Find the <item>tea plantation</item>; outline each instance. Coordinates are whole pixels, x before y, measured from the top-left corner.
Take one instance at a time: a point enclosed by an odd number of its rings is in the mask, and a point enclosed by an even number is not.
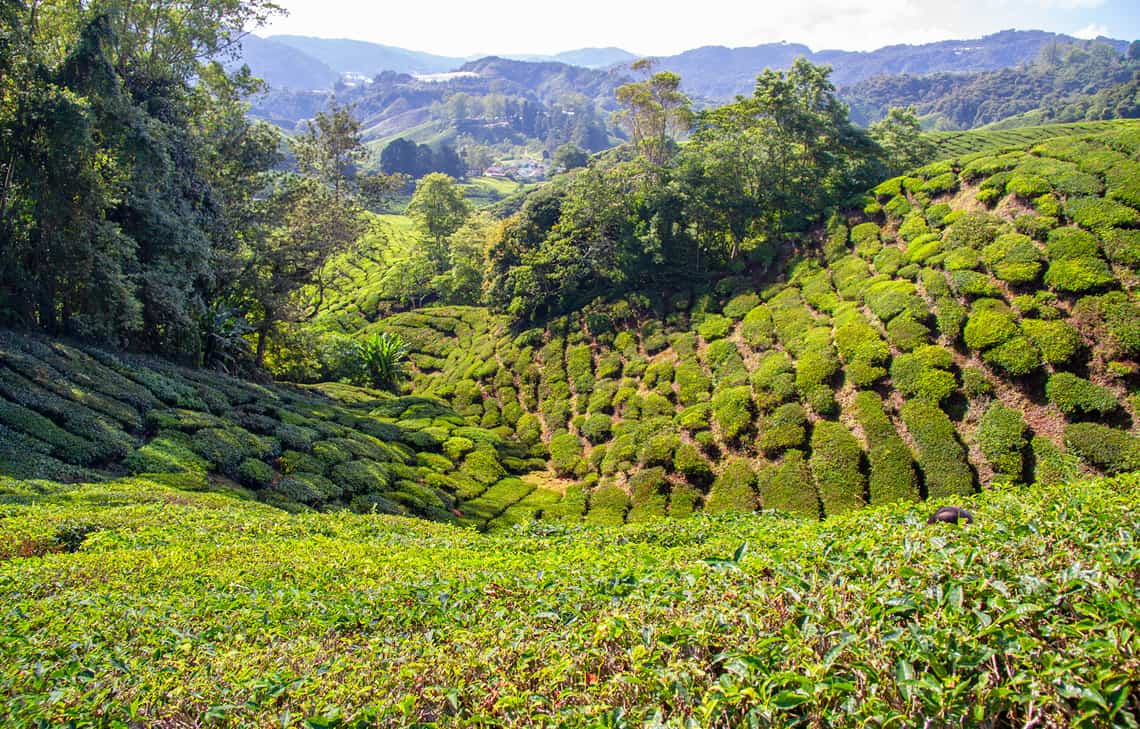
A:
[[[77,343],[0,331],[0,711],[6,725],[35,727],[716,726],[1139,726],[1140,548],[1137,541],[1140,381],[1140,126],[1120,122],[955,156],[879,184],[857,206],[772,260],[756,259],[698,289],[604,300],[531,329],[479,307],[433,307],[384,317],[377,306],[375,261],[361,260],[319,326],[348,337],[394,332],[411,345],[411,394],[398,396],[343,384],[265,385]],[[969,507],[974,524],[926,525],[934,508],[951,503]]]
[[[540,328],[519,331],[482,308],[428,308],[375,321],[366,307],[340,311],[331,324],[345,333],[393,331],[412,344],[416,391],[444,398],[472,426],[509,431],[561,481],[557,493],[537,492],[490,526],[537,517],[547,522],[612,524],[708,511],[775,508],[809,516],[841,514],[871,504],[968,494],[996,483],[1059,483],[1086,475],[1121,473],[1140,467],[1140,443],[1133,434],[1140,376],[1140,308],[1134,295],[1140,259],[1140,125],[1113,123],[1042,128],[1045,140],[1022,149],[981,152],[929,165],[876,186],[860,209],[836,218],[785,260],[757,264],[700,290],[599,302]]]
[[[136,727],[141,726],[302,727],[445,726],[1016,726],[1135,727],[1140,710],[1135,677],[1140,676],[1138,486],[1136,476],[1058,486],[1004,487],[964,500],[976,518],[970,526],[924,524],[932,505],[875,507],[822,522],[775,514],[707,516],[616,528],[541,524],[495,535],[414,519],[350,514],[286,514],[265,505],[183,490],[205,486],[202,474],[128,477],[82,486],[1,479],[0,596],[0,713],[6,726]]]
[[[481,526],[503,493],[525,493],[533,488],[510,476],[541,466],[501,433],[469,425],[438,399],[389,395],[336,384],[305,388],[263,386],[205,371],[179,368],[158,360],[140,359],[33,337],[0,333],[0,474],[36,483],[40,479],[69,482],[103,479],[125,474],[176,474],[191,476],[202,487],[260,500],[286,510],[350,508],[355,511],[413,515],[438,520],[455,521],[457,502],[467,502],[468,521]]]

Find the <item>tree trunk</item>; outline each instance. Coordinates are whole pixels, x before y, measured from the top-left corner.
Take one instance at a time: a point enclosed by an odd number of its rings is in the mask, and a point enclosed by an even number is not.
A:
[[[257,341],[255,357],[255,363],[258,368],[262,368],[263,364],[270,326],[268,317],[257,330]]]

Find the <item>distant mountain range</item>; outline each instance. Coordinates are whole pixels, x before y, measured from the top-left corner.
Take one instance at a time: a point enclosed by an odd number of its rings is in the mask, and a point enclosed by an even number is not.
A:
[[[615,109],[614,89],[637,76],[629,66],[635,55],[618,48],[580,49],[546,57],[460,59],[358,41],[280,35],[266,39],[249,36],[242,45],[243,61],[269,83],[272,91],[254,100],[252,114],[289,130],[328,106],[332,99],[352,105],[363,126],[365,138],[379,148],[401,136],[423,144],[485,145],[502,151],[540,148],[551,152],[566,141],[594,151],[613,144],[618,133],[609,123],[609,112]],[[1114,62],[1081,66],[1080,73],[1067,59],[1053,71],[1041,72],[1039,60],[1072,45],[1091,48],[1090,42],[1049,32],[1008,30],[978,39],[886,47],[870,52],[818,51],[801,44],[775,43],[746,48],[704,47],[657,59],[655,68],[675,71],[698,107],[712,106],[752,92],[757,74],[765,68],[784,69],[798,57],[833,66],[833,79],[859,124],[874,122],[891,105],[916,104],[932,126],[950,129],[968,128],[1035,110],[1047,95],[1060,105],[1070,105],[1082,93],[1106,92],[1131,77],[1131,71]],[[1127,42],[1101,38],[1116,54],[1101,46],[1097,53],[1114,57],[1127,51]],[[991,96],[1002,101],[982,105]]]
[[[674,71],[682,77],[685,90],[695,98],[710,103],[723,102],[751,91],[757,74],[765,68],[786,69],[800,55],[813,62],[830,64],[834,70],[832,78],[837,85],[850,85],[883,74],[923,75],[940,72],[979,72],[1011,67],[1034,61],[1048,44],[1079,42],[1075,37],[1038,30],[1007,30],[977,39],[951,40],[919,45],[894,45],[867,52],[832,50],[815,51],[803,44],[779,42],[739,48],[707,46],[656,59],[658,68]],[[293,35],[278,35],[265,38],[250,36],[244,40],[242,61],[275,89],[306,90],[331,90],[340,78],[370,78],[386,70],[420,76],[454,71],[475,58],[449,57],[356,40],[319,38]],[[541,63],[553,62],[594,69],[626,66],[638,57],[618,47],[576,49],[552,55],[505,55],[512,60]],[[1127,41],[1100,38],[1122,52],[1127,48]]]

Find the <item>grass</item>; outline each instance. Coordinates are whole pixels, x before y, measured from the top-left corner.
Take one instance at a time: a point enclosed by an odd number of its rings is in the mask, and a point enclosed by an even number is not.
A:
[[[0,635],[0,713],[8,726],[114,726],[201,723],[222,727],[491,726],[663,726],[962,725],[1135,726],[1140,604],[1134,581],[1140,562],[1133,516],[1140,503],[1137,476],[1112,480],[992,491],[963,501],[976,518],[968,527],[924,524],[936,504],[883,506],[822,522],[783,516],[726,515],[622,528],[544,525],[493,536],[455,527],[393,517],[314,513],[286,516],[264,505],[184,490],[203,486],[184,477],[137,477],[90,485],[32,487],[5,480],[0,568],[4,631]]]

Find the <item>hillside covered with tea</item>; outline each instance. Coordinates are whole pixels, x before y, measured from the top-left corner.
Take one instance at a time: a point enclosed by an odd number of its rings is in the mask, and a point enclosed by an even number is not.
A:
[[[372,322],[363,301],[329,313],[331,324],[348,332],[391,331],[411,342],[415,391],[443,396],[473,425],[508,429],[568,485],[558,505],[519,504],[546,519],[617,522],[708,510],[776,508],[812,515],[841,513],[871,503],[968,494],[998,482],[1061,482],[1084,474],[1133,470],[1139,453],[1133,431],[1138,322],[1133,294],[1140,241],[1138,128],[1119,122],[1105,132],[1062,136],[1024,147],[982,152],[928,165],[876,186],[861,208],[836,217],[781,260],[752,266],[703,288],[596,303],[537,328],[512,327],[512,319],[473,308],[429,308]]]

